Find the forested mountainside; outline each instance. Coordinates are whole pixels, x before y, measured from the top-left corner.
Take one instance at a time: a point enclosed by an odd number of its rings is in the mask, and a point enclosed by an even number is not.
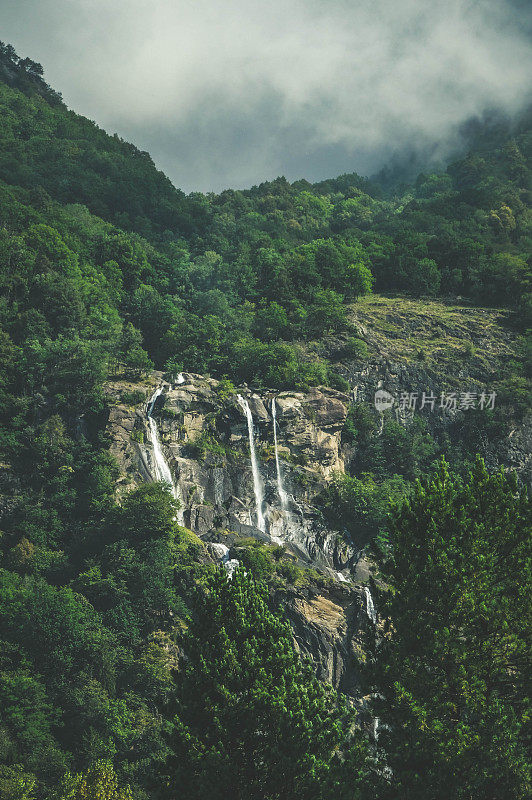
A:
[[[525,488],[530,468],[530,132],[528,116],[479,132],[475,148],[440,174],[421,174],[412,185],[391,191],[354,174],[315,184],[279,178],[246,191],[184,195],[156,168],[148,155],[71,111],[44,81],[41,66],[0,45],[0,556],[0,796],[9,800],[225,798],[421,799],[526,798],[530,790],[529,634],[530,630],[530,507]],[[395,394],[395,406],[379,413],[372,400],[378,388]],[[436,408],[420,408],[422,395],[437,397]],[[459,400],[438,411],[441,394]]]

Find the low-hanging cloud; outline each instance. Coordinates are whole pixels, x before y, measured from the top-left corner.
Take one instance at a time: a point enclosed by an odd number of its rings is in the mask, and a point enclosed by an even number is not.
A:
[[[112,0],[0,0],[1,38],[44,65],[47,78],[72,107],[147,150],[178,186],[190,191],[246,186],[280,175],[318,179],[349,171],[367,174],[379,169],[393,152],[439,142],[450,148],[459,123],[494,106],[512,114],[524,105],[532,71],[527,2],[503,0],[269,0]]]

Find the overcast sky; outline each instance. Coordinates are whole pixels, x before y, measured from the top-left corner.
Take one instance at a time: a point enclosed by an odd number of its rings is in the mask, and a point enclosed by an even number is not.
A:
[[[280,175],[315,180],[353,171],[371,175],[397,150],[439,141],[449,148],[458,124],[494,105],[512,113],[522,105],[531,83],[530,5],[526,0],[185,0],[0,0],[0,39],[13,44],[18,52],[42,63],[49,83],[61,93],[69,106],[150,152],[157,165],[186,191],[248,186]]]

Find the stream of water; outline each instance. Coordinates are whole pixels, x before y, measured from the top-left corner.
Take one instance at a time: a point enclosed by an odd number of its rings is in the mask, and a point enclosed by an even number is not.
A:
[[[276,406],[276,401],[274,397],[271,405],[273,425],[274,443],[276,468],[278,493],[281,503],[281,507],[283,511],[287,511],[288,507],[288,495],[284,489],[278,450],[278,438],[277,431],[278,427],[277,423]]]
[[[250,452],[256,510],[256,514],[257,526],[261,531],[265,532],[265,519],[263,514],[264,494],[263,487],[258,465],[254,439],[254,429],[252,416],[248,401],[240,395],[237,395],[237,399],[245,414],[247,421]]]
[[[227,574],[229,579],[231,579],[235,570],[237,569],[240,563],[237,559],[233,559],[229,558],[229,547],[221,543],[211,543],[211,547],[216,555],[220,560]]]
[[[158,387],[148,402],[147,408],[147,412],[149,436],[153,449],[154,465],[154,476],[155,480],[164,482],[170,486],[172,495],[175,499],[179,501],[181,506],[176,515],[176,520],[180,525],[184,525],[183,504],[179,485],[174,482],[170,468],[162,450],[156,420],[152,415],[157,399],[162,394],[162,388]]]
[[[365,586],[364,589],[366,601],[366,611],[368,618],[373,622],[371,623],[376,624],[377,616],[371,593],[369,587]]]

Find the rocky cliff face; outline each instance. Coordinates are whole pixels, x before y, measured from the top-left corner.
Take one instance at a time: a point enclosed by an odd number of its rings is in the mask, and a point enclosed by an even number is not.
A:
[[[334,471],[344,471],[345,449],[342,445],[341,434],[350,397],[331,389],[313,389],[306,393],[259,394],[241,386],[239,392],[251,411],[254,439],[262,487],[264,526],[257,524],[257,499],[255,494],[250,455],[248,421],[236,394],[227,394],[223,383],[196,374],[184,373],[182,384],[172,384],[162,381],[162,375],[154,373],[150,384],[129,386],[123,383],[109,384],[107,389],[111,404],[107,431],[111,438],[111,451],[122,468],[121,486],[126,488],[155,477],[154,449],[147,417],[147,401],[155,381],[163,387],[151,413],[156,418],[160,443],[170,468],[183,510],[184,524],[203,538],[210,538],[223,530],[288,545],[302,560],[335,574],[343,571],[346,578],[356,566],[361,554],[341,536],[341,532],[329,530],[315,501]],[[276,401],[278,456],[282,483],[279,487],[272,416],[272,399]],[[147,398],[133,408],[120,400],[125,394],[140,390]]]
[[[251,465],[247,417],[236,393],[227,391],[225,384],[200,375],[185,373],[180,384],[165,382],[161,373],[153,373],[145,383],[114,382],[108,384],[109,416],[107,426],[111,451],[121,468],[119,493],[156,478],[155,454],[146,405],[156,386],[163,388],[151,411],[157,422],[158,437],[182,506],[182,522],[204,540],[216,558],[228,547],[227,558],[238,556],[238,544],[244,537],[284,545],[293,561],[320,571],[322,580],[276,590],[274,597],[293,627],[295,640],[302,655],[313,660],[318,675],[354,697],[358,695],[358,662],[363,653],[361,636],[368,623],[363,583],[370,579],[370,562],[340,532],[328,529],[317,500],[334,471],[343,471],[347,454],[341,435],[350,397],[326,387],[303,392],[259,393],[240,386],[239,393],[251,411],[255,446],[263,497],[264,531],[257,525],[257,503]],[[277,453],[282,484],[279,485],[272,412],[273,397],[276,401]]]
[[[275,598],[292,627],[297,648],[303,657],[310,659],[314,663],[317,677],[332,684],[345,694],[358,700],[362,709],[364,704],[360,688],[360,667],[365,661],[365,644],[367,635],[373,635],[375,630],[367,612],[365,596],[359,584],[337,583],[326,591],[314,592],[310,588],[304,591],[293,589],[277,592]]]

